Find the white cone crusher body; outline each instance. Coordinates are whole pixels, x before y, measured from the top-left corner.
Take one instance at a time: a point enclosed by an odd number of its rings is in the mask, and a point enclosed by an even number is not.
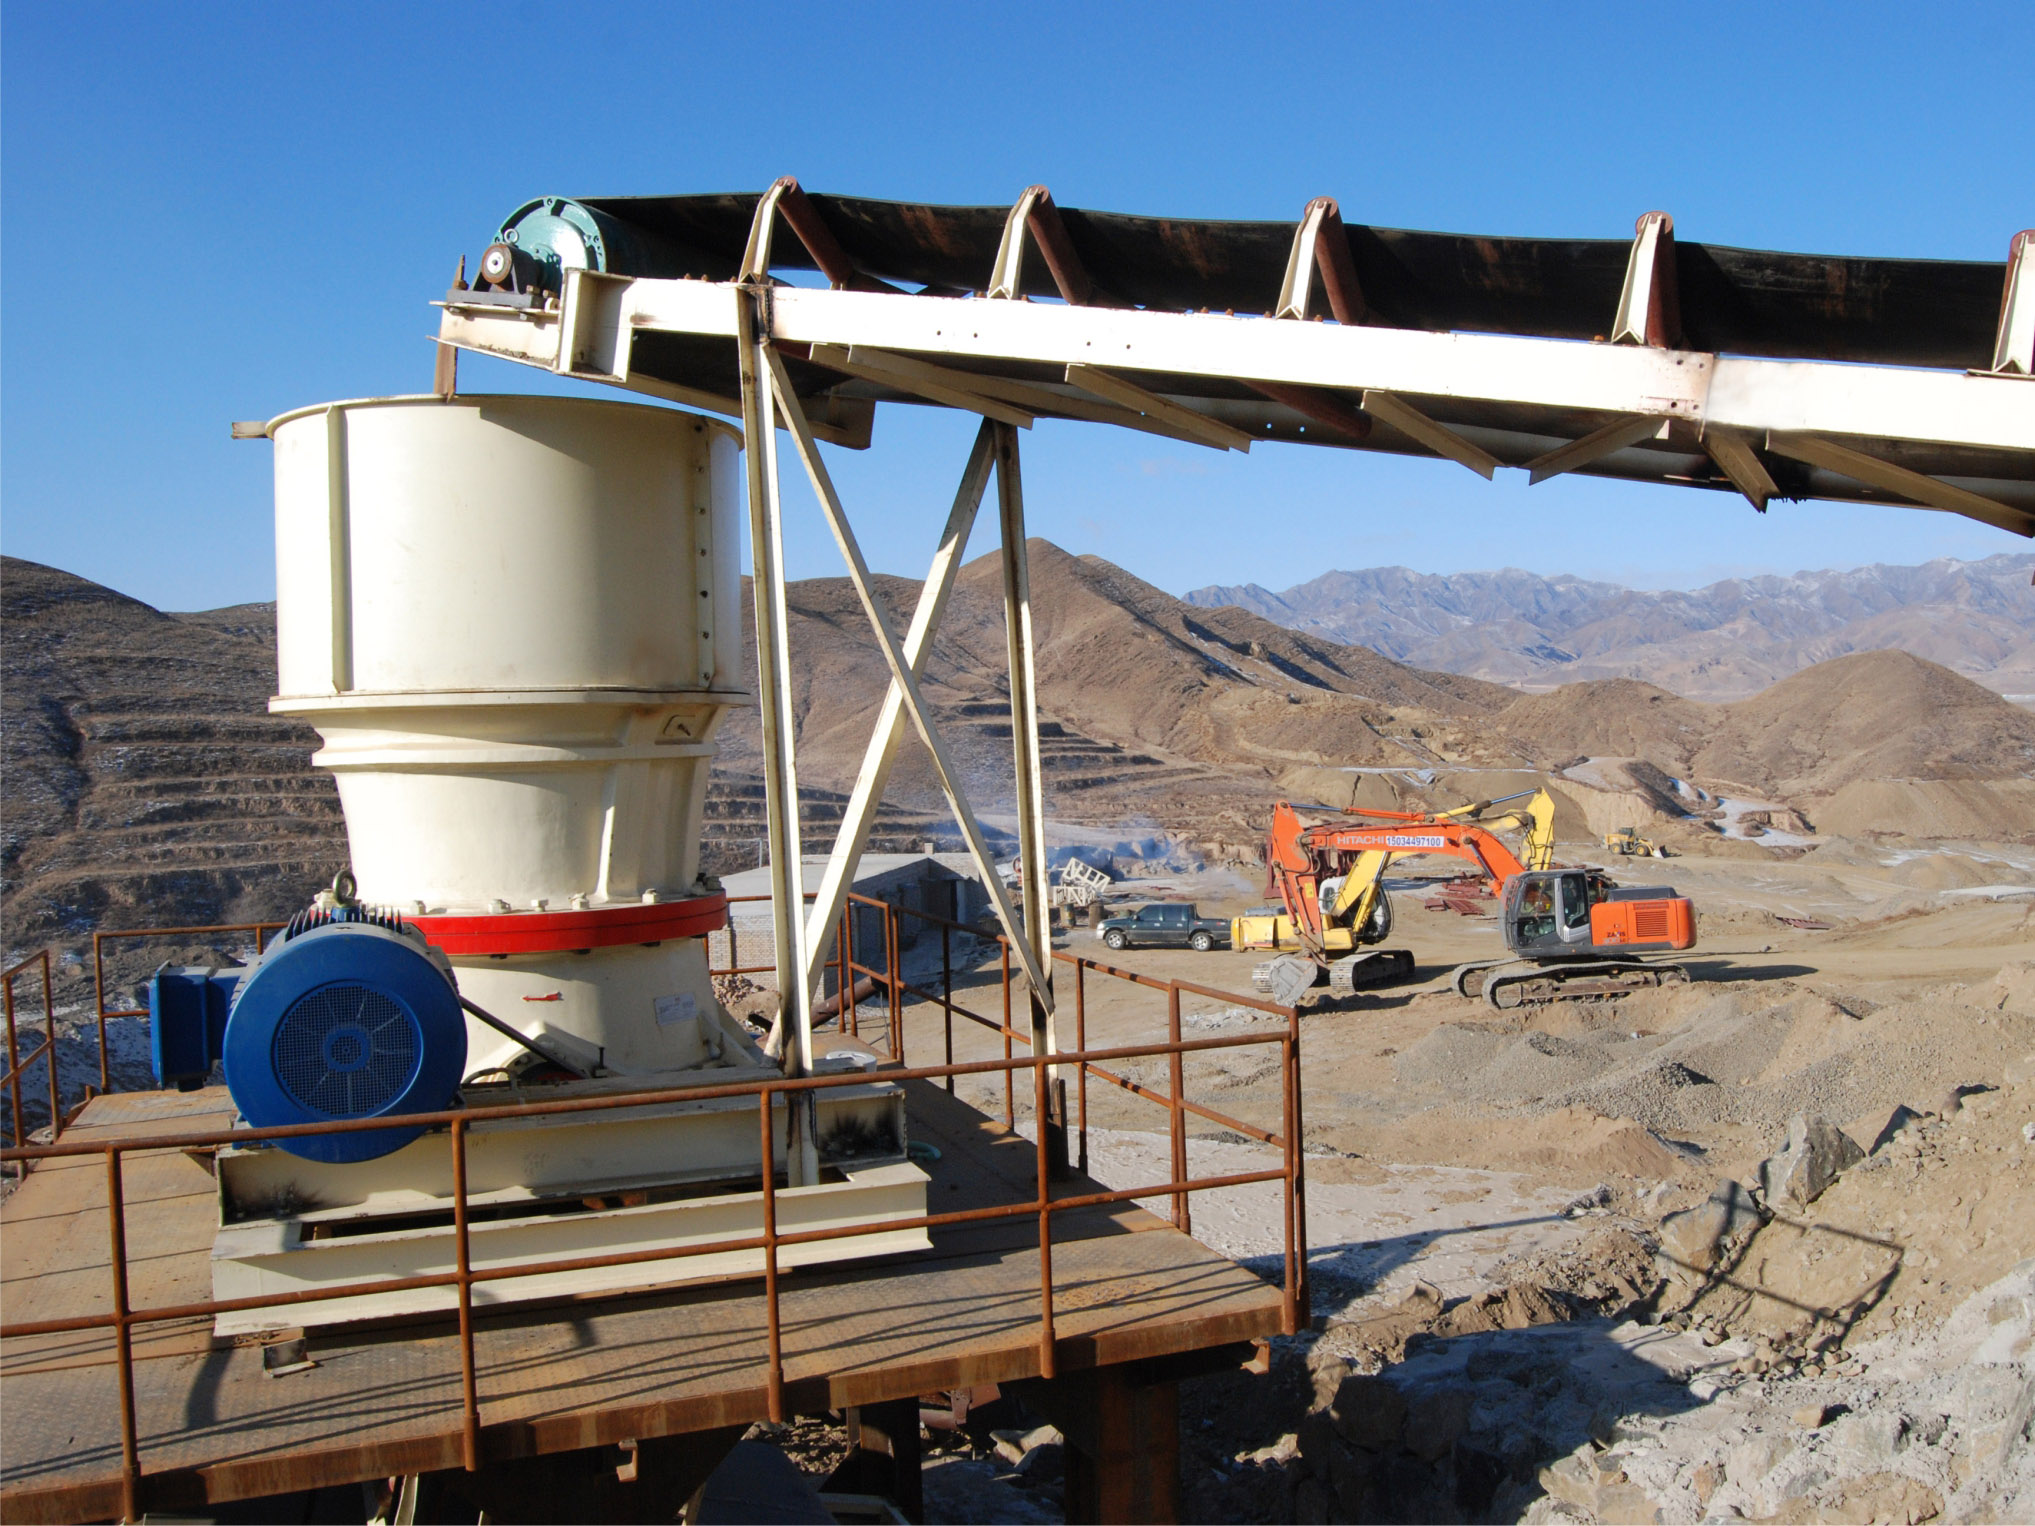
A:
[[[279,694],[270,707],[313,724],[341,795],[359,901],[388,908],[427,938],[464,997],[584,1074],[575,1077],[471,1017],[462,1094],[469,1106],[700,1086],[781,1074],[712,992],[705,936],[726,922],[725,896],[699,869],[700,832],[716,731],[730,707],[752,703],[742,657],[738,435],[729,425],[672,410],[569,398],[383,398],[298,410],[269,424],[275,446]],[[474,1264],[497,1266],[760,1233],[759,1114],[753,1097],[479,1123],[469,1128]],[[331,1164],[264,1146],[222,1151],[215,1293],[223,1298],[443,1270],[452,1263],[448,1141],[436,1131],[374,1159]],[[924,1214],[926,1176],[906,1159],[902,1092],[877,1080],[821,1092],[814,1111],[822,1178],[778,1191],[780,1225],[867,1222]],[[480,1303],[756,1270],[760,1251],[478,1283]],[[221,1316],[222,1333],[449,1307],[452,1290],[428,1289]],[[782,1264],[888,1253],[929,1243],[919,1229],[798,1247]],[[778,1170],[797,1168],[777,1106]]]
[[[719,925],[725,902],[698,878],[700,824],[715,732],[729,706],[752,703],[742,660],[735,430],[694,415],[586,400],[503,397],[380,401],[300,411],[275,421],[279,695],[270,708],[307,719],[325,739],[314,765],[331,770],[341,794],[360,899],[397,909],[452,957],[464,995],[515,1023],[575,1037],[604,1070],[634,1075],[694,1066],[704,1057],[697,1023],[672,1018],[714,1009],[700,930]],[[475,1055],[509,1059],[515,1046],[476,1022],[468,1028]]]

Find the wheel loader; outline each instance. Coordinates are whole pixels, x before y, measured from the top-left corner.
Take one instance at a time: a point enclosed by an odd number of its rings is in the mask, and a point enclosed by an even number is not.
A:
[[[1687,950],[1696,944],[1693,904],[1669,887],[1620,887],[1599,869],[1556,867],[1553,862],[1553,801],[1544,789],[1437,813],[1409,813],[1350,808],[1338,820],[1306,825],[1290,802],[1276,805],[1267,847],[1268,875],[1284,909],[1239,917],[1232,923],[1232,947],[1280,951],[1252,972],[1256,987],[1289,1006],[1323,978],[1338,994],[1407,977],[1415,966],[1410,950],[1373,948],[1390,936],[1393,917],[1382,879],[1387,864],[1400,858],[1433,853],[1466,859],[1482,870],[1498,903],[1508,955],[1463,965],[1451,974],[1454,989],[1500,1010],[1528,1001],[1611,994],[1689,979],[1684,966],[1647,957]],[[1495,832],[1524,828],[1524,862]],[[1524,798],[1526,806],[1488,817],[1496,806]]]
[[[1603,838],[1603,846],[1608,850],[1621,856],[1643,856],[1657,858],[1665,858],[1673,856],[1665,846],[1640,835],[1635,828],[1627,826],[1605,834]]]

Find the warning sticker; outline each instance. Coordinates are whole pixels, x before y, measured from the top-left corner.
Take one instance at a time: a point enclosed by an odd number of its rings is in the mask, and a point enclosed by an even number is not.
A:
[[[657,997],[654,1004],[656,1022],[662,1027],[695,1020],[698,1015],[698,1005],[694,995],[688,992]]]

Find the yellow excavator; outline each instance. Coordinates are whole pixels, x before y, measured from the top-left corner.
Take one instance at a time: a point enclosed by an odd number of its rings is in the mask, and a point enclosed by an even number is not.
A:
[[[1370,948],[1391,935],[1391,904],[1382,884],[1385,868],[1394,859],[1428,853],[1467,858],[1483,871],[1495,896],[1507,881],[1524,872],[1547,870],[1553,862],[1554,804],[1545,788],[1429,814],[1352,808],[1340,814],[1364,819],[1303,825],[1291,804],[1278,804],[1267,844],[1267,873],[1285,908],[1240,916],[1231,923],[1233,948],[1289,951],[1253,970],[1254,984],[1289,1005],[1326,970],[1331,989],[1339,993],[1409,977],[1415,968],[1411,950]],[[1527,833],[1520,857],[1494,833],[1522,828]],[[1522,800],[1528,803],[1494,816],[1492,808]]]

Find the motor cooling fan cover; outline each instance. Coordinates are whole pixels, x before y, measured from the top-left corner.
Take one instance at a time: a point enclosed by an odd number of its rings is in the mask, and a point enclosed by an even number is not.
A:
[[[411,935],[360,922],[337,922],[296,934],[266,954],[238,989],[225,1030],[223,1065],[229,1089],[243,1117],[256,1128],[442,1110],[453,1100],[466,1065],[466,1026],[455,988]],[[358,1131],[276,1141],[285,1149],[307,1159],[341,1163],[377,1158],[419,1137],[421,1128]]]

